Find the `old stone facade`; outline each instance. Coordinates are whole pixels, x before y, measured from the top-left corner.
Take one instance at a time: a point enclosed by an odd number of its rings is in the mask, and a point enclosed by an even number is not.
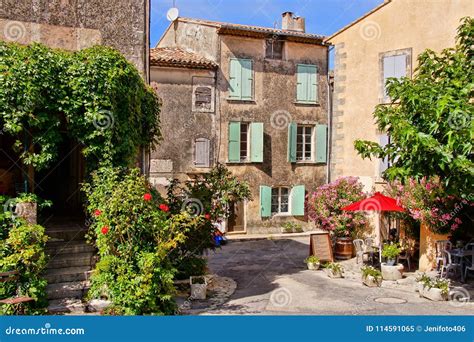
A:
[[[275,29],[183,18],[179,18],[172,23],[151,53],[151,82],[155,83],[163,103],[161,116],[164,140],[151,156],[150,175],[152,181],[162,190],[170,177],[187,179],[198,173],[204,172],[217,163],[223,163],[236,175],[250,184],[253,199],[235,208],[226,228],[228,232],[279,232],[285,222],[295,222],[305,229],[312,228],[305,216],[304,195],[327,181],[328,167],[327,143],[328,135],[328,45],[322,42],[324,37],[304,32],[304,19],[287,12],[283,18],[284,28]]]
[[[379,104],[387,102],[384,89],[384,80],[389,77],[412,76],[417,64],[417,56],[427,48],[438,51],[455,45],[456,28],[460,25],[460,18],[474,15],[474,3],[469,0],[435,1],[387,0],[369,13],[329,37],[327,41],[335,45],[335,65],[333,107],[333,122],[331,172],[332,179],[342,176],[359,176],[368,190],[379,187],[383,180],[380,175],[388,166],[387,161],[362,159],[354,149],[354,141],[358,139],[369,140],[384,144],[390,139],[382,132],[378,131],[373,118],[374,109]]]
[[[13,41],[24,44],[32,42],[40,42],[48,46],[72,50],[76,50],[98,44],[114,47],[124,54],[135,65],[146,79],[148,74],[149,26],[149,0],[5,0],[0,0],[0,39],[6,41]]]

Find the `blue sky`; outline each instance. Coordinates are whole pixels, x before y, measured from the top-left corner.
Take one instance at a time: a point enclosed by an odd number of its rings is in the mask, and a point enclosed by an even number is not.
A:
[[[277,23],[281,27],[281,12],[290,11],[306,18],[306,32],[327,35],[331,34],[380,4],[384,0],[174,0],[176,6],[180,12],[180,16],[228,22],[233,23],[272,27]],[[163,33],[170,23],[166,18],[166,11],[173,6],[173,0],[151,0],[151,46],[155,46]]]

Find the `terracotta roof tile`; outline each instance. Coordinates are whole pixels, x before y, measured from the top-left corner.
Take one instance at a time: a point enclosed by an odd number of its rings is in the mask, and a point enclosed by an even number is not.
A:
[[[183,49],[172,47],[157,47],[151,49],[150,54],[150,64],[153,66],[182,67],[190,68],[205,69],[213,69],[217,68],[217,64],[214,62],[196,53],[183,50]]]

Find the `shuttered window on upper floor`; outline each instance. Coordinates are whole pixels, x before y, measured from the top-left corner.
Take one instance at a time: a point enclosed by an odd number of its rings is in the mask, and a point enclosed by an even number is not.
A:
[[[253,100],[253,62],[251,59],[231,58],[230,61],[229,89],[229,99],[234,100]]]
[[[318,103],[318,94],[317,69],[317,65],[303,64],[297,64],[297,78],[296,101],[297,103],[310,104],[314,104]]]
[[[397,55],[383,56],[382,66],[383,70],[383,94],[384,98],[383,99],[385,103],[391,100],[387,93],[386,86],[387,80],[390,78],[395,78],[399,79],[407,76],[407,72],[408,56],[407,54],[399,54]]]

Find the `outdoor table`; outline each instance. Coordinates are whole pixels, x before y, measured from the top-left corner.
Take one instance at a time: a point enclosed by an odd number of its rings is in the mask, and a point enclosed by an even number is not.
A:
[[[467,257],[471,257],[471,261],[474,254],[474,250],[455,249],[451,249],[450,252],[451,256],[458,258],[459,258],[461,267],[461,281],[463,282],[465,281],[464,276],[465,267],[467,267],[466,262]]]

